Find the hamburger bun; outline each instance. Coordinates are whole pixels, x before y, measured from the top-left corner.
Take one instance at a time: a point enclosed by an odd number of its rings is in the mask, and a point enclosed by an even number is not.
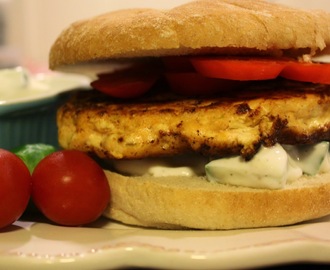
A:
[[[225,185],[217,183],[211,183],[202,177],[129,177],[108,171],[106,171],[112,194],[112,202],[103,214],[108,217],[127,224],[166,229],[185,229],[189,228],[202,229],[233,229],[278,226],[292,224],[321,217],[330,213],[330,173],[319,175],[315,177],[303,177],[283,189],[277,190],[258,189]]]
[[[310,144],[330,140],[330,118],[328,113],[330,92],[329,85],[298,83],[285,80],[270,82],[251,84],[238,94],[217,94],[207,101],[204,97],[184,98],[158,94],[150,98],[153,93],[135,99],[123,100],[109,97],[95,91],[78,93],[59,109],[57,119],[59,130],[59,142],[63,148],[79,150],[90,153],[98,159],[139,159],[195,153],[212,156],[240,155],[247,160],[252,159],[262,145],[271,146],[277,143]],[[74,65],[103,63],[115,66],[119,63],[158,62],[163,56],[217,56],[268,57],[310,60],[312,56],[325,49],[330,43],[330,15],[324,12],[299,10],[261,0],[205,0],[191,2],[169,10],[141,9],[131,9],[112,12],[74,23],[62,32],[51,48],[49,61],[51,68],[61,70]],[[192,228],[197,229],[233,229],[288,225],[324,216],[330,213],[330,172],[311,176],[303,176],[282,188],[276,190],[228,185],[210,182],[205,176],[168,176],[164,177],[124,175],[117,172],[111,167],[105,167],[112,195],[110,204],[104,215],[112,219],[128,224],[150,227],[172,229]],[[211,114],[216,119],[219,112],[227,115],[219,129],[222,137],[207,116]],[[313,113],[306,113],[306,103],[313,109]]]
[[[57,69],[64,66],[93,61],[103,61],[107,59],[113,59],[151,57],[170,55],[205,54],[257,54],[268,55],[314,53],[325,48],[330,42],[330,23],[328,14],[321,11],[309,11],[299,10],[261,0],[204,0],[200,1],[194,1],[170,10],[138,9],[119,10],[74,23],[62,32],[50,50],[49,64],[52,69]]]

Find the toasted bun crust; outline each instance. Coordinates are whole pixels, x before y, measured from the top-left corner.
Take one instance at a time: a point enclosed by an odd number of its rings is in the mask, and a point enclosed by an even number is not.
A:
[[[260,0],[203,0],[188,3],[170,10],[138,9],[121,10],[74,23],[61,34],[51,48],[49,62],[52,69],[67,65],[98,60],[137,57],[213,53],[235,54],[239,53],[274,54],[285,53],[286,50],[293,51],[302,49],[307,53],[313,54],[315,51],[324,49],[330,42],[330,15],[320,11],[303,11]]]
[[[324,216],[330,213],[330,173],[309,177],[303,177],[294,183],[281,190],[270,190],[228,186],[216,183],[211,183],[200,177],[191,178],[187,177],[165,177],[161,178],[149,177],[126,177],[112,172],[106,171],[112,194],[112,200],[104,215],[118,221],[128,224],[158,228],[175,229],[185,228],[206,229],[231,229],[276,226],[292,224]]]

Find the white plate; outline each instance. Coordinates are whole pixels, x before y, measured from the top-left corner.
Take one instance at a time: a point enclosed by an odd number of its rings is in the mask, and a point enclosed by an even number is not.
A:
[[[330,216],[307,223],[290,226],[273,228],[221,231],[178,231],[145,229],[126,226],[102,219],[90,226],[78,228],[56,226],[41,221],[37,223],[26,221],[18,221],[5,231],[0,232],[0,269],[110,269],[122,267],[142,267],[174,269],[243,269],[287,263],[303,262],[330,263]]]

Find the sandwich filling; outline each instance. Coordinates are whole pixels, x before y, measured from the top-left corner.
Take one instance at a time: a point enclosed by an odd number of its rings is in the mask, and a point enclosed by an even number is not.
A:
[[[195,175],[204,176],[210,181],[226,184],[256,188],[279,189],[285,187],[285,184],[298,178],[303,174],[313,175],[329,170],[328,144],[330,129],[330,89],[327,85],[300,83],[280,79],[269,81],[263,81],[249,85],[234,92],[226,92],[206,97],[182,97],[162,90],[164,85],[158,86],[154,93],[137,99],[116,99],[93,90],[79,92],[58,111],[59,141],[64,148],[72,148],[96,154],[99,158],[109,160],[113,170],[126,175],[140,175],[165,176],[172,175],[191,176]]]
[[[60,109],[58,114],[59,132],[59,141],[64,148],[72,148],[96,154],[100,158],[110,160],[111,167],[116,171],[128,175],[138,175],[165,176],[174,175],[191,176],[195,175],[204,176],[211,182],[256,188],[279,189],[304,174],[311,175],[329,171],[330,107],[330,65],[317,63],[296,61],[292,59],[256,57],[252,59],[245,57],[166,57],[158,59],[142,61],[122,70],[102,74],[90,85],[100,91],[90,91],[79,93]]]

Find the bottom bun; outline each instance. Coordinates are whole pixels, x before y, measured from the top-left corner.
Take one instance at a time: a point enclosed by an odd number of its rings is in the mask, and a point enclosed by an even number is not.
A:
[[[127,177],[106,170],[112,194],[111,202],[105,212],[105,216],[126,224],[165,229],[182,229],[186,228],[203,229],[230,229],[263,227],[287,225],[317,218],[330,214],[330,173],[309,177],[303,177],[291,184],[280,190],[255,189],[243,187],[237,187],[208,182],[204,177]]]

